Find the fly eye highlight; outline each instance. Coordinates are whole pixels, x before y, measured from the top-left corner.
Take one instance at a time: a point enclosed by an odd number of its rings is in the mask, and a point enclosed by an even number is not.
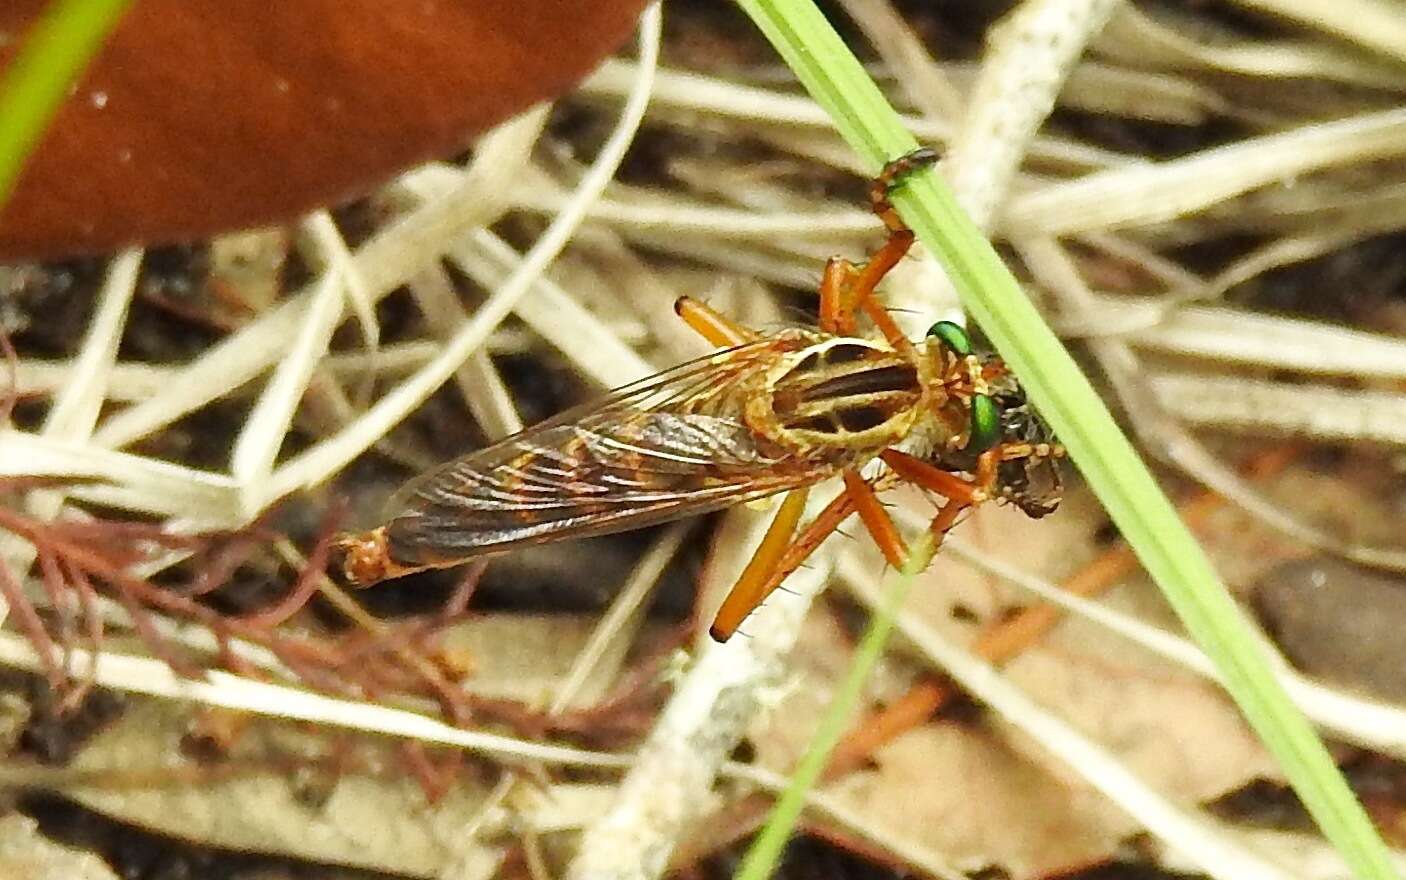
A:
[[[992,398],[985,394],[976,394],[971,398],[970,423],[967,443],[964,448],[969,453],[980,454],[996,446],[1001,440],[1001,416],[1000,409]],[[927,332],[927,336],[936,338],[959,359],[973,354],[970,338],[963,327],[951,321],[939,321],[931,326]]]
[[[927,332],[927,336],[936,338],[958,357],[966,357],[973,353],[969,337],[964,329],[959,325],[950,321],[939,321],[931,326]]]
[[[964,448],[967,453],[982,454],[1000,443],[1002,430],[1000,408],[990,396],[983,394],[975,394],[971,400],[971,419],[968,439]]]

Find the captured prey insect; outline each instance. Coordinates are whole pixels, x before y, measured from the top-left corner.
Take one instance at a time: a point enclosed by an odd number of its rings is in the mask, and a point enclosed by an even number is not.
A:
[[[354,584],[365,584],[530,544],[612,533],[667,522],[780,493],[788,493],[760,547],[718,612],[710,632],[721,642],[839,525],[856,511],[890,564],[900,566],[908,553],[875,491],[905,481],[944,499],[930,525],[938,541],[966,509],[990,499],[1012,503],[1034,518],[1050,513],[1059,505],[1061,485],[1055,461],[1063,453],[1000,358],[976,352],[959,325],[939,321],[918,344],[909,340],[873,296],[875,286],[912,246],[913,234],[900,220],[887,195],[912,170],[937,158],[931,151],[921,150],[889,163],[869,187],[871,206],[890,232],[886,243],[863,264],[833,257],[820,284],[819,329],[793,328],[765,335],[736,324],[699,302],[681,298],[675,308],[688,325],[723,350],[657,374],[445,465],[409,483],[399,494],[388,523],[341,539],[345,575]],[[838,474],[845,489],[809,525],[797,532],[809,486]],[[878,341],[858,337],[857,314],[866,315],[883,337]],[[872,482],[860,474],[876,458],[884,467]]]

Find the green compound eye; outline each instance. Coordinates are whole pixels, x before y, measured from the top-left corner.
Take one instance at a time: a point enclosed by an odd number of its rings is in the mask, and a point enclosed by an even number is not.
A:
[[[999,407],[989,395],[977,394],[971,399],[971,421],[969,437],[965,449],[969,453],[980,454],[994,447],[1001,439],[1001,416]]]
[[[939,321],[931,326],[927,332],[927,336],[937,338],[959,357],[964,357],[972,354],[971,344],[965,330],[958,324],[948,321]]]

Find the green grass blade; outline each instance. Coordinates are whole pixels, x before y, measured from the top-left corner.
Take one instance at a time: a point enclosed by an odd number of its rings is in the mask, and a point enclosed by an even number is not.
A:
[[[39,141],[44,130],[75,81],[120,18],[130,0],[57,0],[23,37],[24,42],[0,81],[0,207],[8,200],[26,159]]]
[[[968,311],[1010,363],[1127,540],[1193,636],[1220,670],[1228,691],[1279,763],[1310,814],[1359,877],[1392,878],[1387,850],[1311,726],[1282,690],[1242,613],[1224,589],[1209,562],[1081,372],[1033,308],[984,236],[963,214],[949,190],[932,173],[918,173],[893,197],[894,203],[925,245],[943,262]],[[830,113],[841,136],[877,171],[884,161],[913,149],[915,142],[875,85],[810,0],[738,0],[818,102]]]
[[[771,874],[781,857],[792,830],[804,807],[807,795],[819,780],[830,755],[854,716],[869,675],[882,656],[900,610],[917,574],[926,568],[932,558],[934,549],[931,535],[925,533],[910,551],[902,572],[885,596],[884,603],[871,618],[846,673],[805,753],[792,773],[788,786],[779,798],[766,824],[752,842],[733,880],[763,880]]]

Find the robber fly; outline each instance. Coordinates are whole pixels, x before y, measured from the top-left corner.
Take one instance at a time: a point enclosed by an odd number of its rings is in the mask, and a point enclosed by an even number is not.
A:
[[[951,322],[938,322],[919,343],[909,341],[871,295],[877,282],[907,252],[913,238],[888,201],[888,190],[913,168],[936,157],[928,150],[891,162],[871,186],[871,203],[890,231],[888,242],[864,264],[831,259],[821,286],[820,326],[762,334],[735,324],[706,306],[685,297],[675,307],[682,318],[722,350],[654,375],[433,470],[405,486],[392,501],[389,520],[378,528],[341,538],[344,573],[353,584],[367,584],[424,569],[451,566],[477,556],[550,541],[604,535],[677,520],[790,491],[776,526],[790,551],[760,566],[749,588],[739,584],[711,631],[721,640],[850,512],[856,510],[892,564],[907,553],[861,470],[877,458],[887,465],[879,483],[909,482],[947,498],[932,527],[939,537],[965,508],[992,499],[1013,503],[1034,518],[1052,512],[1059,502],[1060,480],[1053,462],[1062,452],[999,357],[974,351],[964,330]],[[812,526],[792,541],[804,489],[833,476],[844,477],[845,492]],[[878,340],[857,336],[857,312],[866,315],[883,334]]]

